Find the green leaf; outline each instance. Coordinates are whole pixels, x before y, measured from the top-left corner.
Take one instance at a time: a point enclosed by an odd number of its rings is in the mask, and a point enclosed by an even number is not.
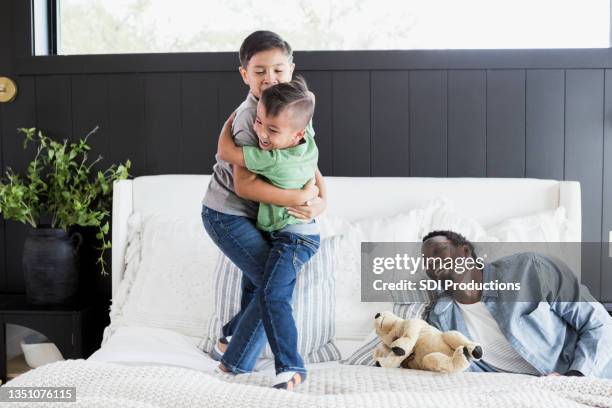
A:
[[[54,217],[54,226],[66,229],[73,225],[93,226],[99,229],[95,237],[101,242],[98,249],[102,252],[98,261],[104,274],[106,272],[102,257],[105,250],[110,248],[110,241],[106,241],[110,228],[108,220],[112,203],[112,185],[115,180],[128,178],[131,161],[110,165],[106,170],[94,171],[92,168],[101,158],[89,162],[86,152],[91,149],[87,142],[87,137],[95,131],[90,132],[85,140],[80,139],[78,143],[59,142],[46,136],[43,131],[35,128],[19,128],[18,131],[24,135],[24,147],[29,141],[35,144],[35,155],[27,167],[27,172],[24,179],[7,167],[5,177],[0,179],[0,213],[4,218],[26,223],[36,228],[38,217],[42,212],[50,214]]]

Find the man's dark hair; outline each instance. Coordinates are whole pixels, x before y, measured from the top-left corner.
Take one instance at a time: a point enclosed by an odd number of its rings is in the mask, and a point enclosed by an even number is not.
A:
[[[422,240],[424,242],[433,237],[440,236],[444,236],[456,247],[464,245],[468,246],[470,250],[472,258],[477,258],[475,251],[474,245],[462,235],[458,233],[452,231],[446,230],[436,230],[438,231],[433,231],[424,236]]]
[[[269,31],[255,31],[245,38],[240,48],[239,55],[240,63],[243,68],[246,69],[250,60],[256,53],[273,49],[278,49],[284,52],[287,56],[290,63],[292,59],[292,47],[276,33]]]
[[[296,76],[292,81],[277,84],[265,89],[262,93],[260,100],[263,105],[268,116],[275,117],[285,110],[289,110],[297,129],[301,129],[305,128],[312,117],[314,113],[315,102],[314,95],[310,92],[304,79],[300,76]]]

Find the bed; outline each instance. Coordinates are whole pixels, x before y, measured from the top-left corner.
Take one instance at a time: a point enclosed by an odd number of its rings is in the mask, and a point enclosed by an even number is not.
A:
[[[269,388],[273,371],[271,362],[261,359],[256,373],[237,376],[213,374],[216,362],[200,350],[201,345],[191,337],[160,328],[139,326],[117,328],[107,335],[103,346],[87,360],[70,360],[54,363],[31,371],[11,381],[7,386],[75,386],[77,390],[76,406],[91,407],[320,407],[452,406],[462,407],[485,406],[507,407],[527,406],[612,406],[612,381],[592,378],[546,377],[537,378],[525,375],[464,373],[451,376],[420,371],[346,365],[336,361],[308,364],[309,380],[294,393]],[[451,200],[459,211],[487,227],[507,219],[563,207],[569,220],[576,226],[568,240],[579,243],[581,218],[580,187],[576,182],[532,179],[418,178],[358,178],[328,177],[329,202],[325,217],[338,217],[350,221],[397,214],[439,197]],[[202,175],[162,175],[140,177],[114,184],[112,268],[113,303],[118,296],[124,276],[129,239],[128,222],[134,213],[178,213],[199,219],[202,197],[210,176]],[[344,359],[363,343],[362,337],[345,335],[335,340]]]

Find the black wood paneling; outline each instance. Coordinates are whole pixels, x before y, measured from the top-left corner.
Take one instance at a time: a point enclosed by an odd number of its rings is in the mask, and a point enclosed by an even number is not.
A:
[[[37,119],[36,126],[49,136],[57,140],[73,140],[72,129],[72,123],[71,76],[40,76],[35,78],[36,96],[36,115]]]
[[[19,88],[19,94],[17,99],[10,103],[2,104],[2,143],[3,165],[11,167],[16,173],[25,174],[29,162],[36,154],[31,143],[27,150],[23,150],[23,135],[17,132],[17,128],[25,127],[27,128],[34,127],[36,123],[36,112],[35,79],[31,77],[19,78],[18,84]],[[6,221],[5,227],[6,243],[5,250],[6,256],[5,260],[6,268],[6,287],[8,292],[24,292],[22,265],[23,242],[29,227],[14,221]]]
[[[103,157],[94,169],[105,169],[111,164],[109,160],[111,138],[108,99],[108,81],[106,76],[102,75],[76,75],[72,77],[72,112],[73,136],[74,140],[84,139],[97,125],[99,130],[90,136],[87,141],[92,148],[89,153],[88,162],[96,160],[99,156]]]
[[[6,252],[5,237],[5,222],[2,216],[0,214],[0,293],[8,291],[8,275],[4,272],[2,272],[6,270],[6,261],[5,257]],[[3,150],[1,141],[3,140],[3,117],[4,111],[0,106],[0,177],[4,176]]]
[[[214,158],[217,148],[218,136],[220,128],[220,115],[218,111],[218,98],[217,75],[213,73],[186,73],[181,75],[181,105],[180,109],[181,117],[181,148],[179,156],[181,165],[179,168],[181,172],[191,174],[203,174],[210,173],[215,162]]]
[[[111,163],[123,162],[127,159],[131,160],[133,164],[130,173],[137,176],[146,174],[145,121],[144,80],[143,75],[129,74],[108,75],[108,108],[109,122],[108,131],[111,136],[109,159]]]
[[[582,222],[582,240],[586,242],[601,242],[602,194],[603,144],[603,113],[604,91],[604,70],[568,70],[566,74],[565,145],[565,180],[580,180],[582,192],[582,211],[584,215]],[[583,246],[582,259],[582,280],[589,287],[596,297],[600,297],[600,276],[601,252],[599,246],[591,244]]]
[[[532,177],[577,180],[583,184],[583,240],[590,241],[606,240],[612,227],[612,106],[612,81],[606,68],[612,68],[612,49],[559,50],[449,50],[296,52],[299,68],[318,98],[314,122],[320,154],[319,165],[323,174],[333,176]],[[38,126],[54,137],[78,139],[99,123],[100,131],[89,140],[93,147],[92,158],[100,154],[106,158],[100,166],[132,159],[132,175],[171,173],[209,173],[212,167],[221,123],[246,97],[248,90],[236,70],[237,53],[201,53],[31,57],[30,1],[10,0],[0,17],[0,51],[9,58],[0,58],[0,75],[12,76],[20,87],[17,101],[0,106],[0,165],[23,173],[34,152],[22,150],[22,137],[14,130],[18,127]],[[0,266],[7,265],[0,278],[0,292],[22,292],[21,251],[27,227],[9,221],[0,227]],[[595,295],[612,302],[612,259],[593,245],[585,250],[583,272],[584,281]]]
[[[333,175],[340,176],[369,176],[371,172],[370,103],[370,72],[341,71],[333,73],[332,94],[332,103],[333,121],[332,128],[333,136],[332,155]]]
[[[487,134],[486,144],[487,148],[487,177],[525,177],[525,70],[489,70],[487,74],[487,114],[486,118]]]
[[[246,98],[250,88],[245,84],[237,71],[233,71],[231,72],[225,72],[218,74],[218,100],[219,112],[218,110],[219,129],[221,126],[230,115]],[[215,137],[218,138],[219,130],[215,132]]]
[[[486,177],[486,72],[481,70],[455,70],[448,73],[448,176],[453,177]]]
[[[181,107],[181,99],[180,95],[181,89],[180,78],[179,74],[145,74],[145,118],[146,174],[180,173],[179,154],[182,150]]]
[[[13,68],[14,44],[14,32],[15,32],[13,24],[14,20],[13,15],[13,2],[3,4],[4,9],[2,13],[0,13],[0,49],[2,52],[2,58],[0,58],[0,73],[5,75],[12,72]]]
[[[372,132],[371,157],[371,176],[410,176],[410,145],[409,72],[403,71],[394,71],[390,72],[378,71],[371,74],[371,128]]]
[[[14,44],[13,13],[13,2],[4,4],[5,12],[0,13],[0,51],[3,55],[3,58],[0,58],[0,75],[8,76],[12,71],[13,67]],[[5,219],[0,215],[0,293],[8,291],[8,274],[4,272],[6,269],[6,253],[5,230]],[[3,118],[5,113],[2,105],[7,104],[0,104],[0,172],[3,176],[4,168],[2,145],[2,141],[4,138],[4,122]]]
[[[12,0],[11,4],[8,8],[10,13],[9,18],[12,18],[13,22],[12,29],[14,49],[12,54],[8,54],[8,58],[12,58],[15,66],[18,58],[24,58],[31,57],[33,48],[32,45],[32,35],[31,24],[32,20],[31,9],[31,2],[28,1]],[[7,3],[6,0],[3,4]]]
[[[447,177],[447,126],[448,122],[447,107],[447,71],[434,70],[432,71],[410,71],[410,158],[411,176],[418,177]]]
[[[603,191],[602,232],[601,236],[602,240],[601,275],[601,301],[612,302],[612,242],[610,244],[612,228],[612,70],[606,68],[605,73],[605,81],[604,128],[604,144]]]
[[[327,175],[332,174],[332,102],[332,72],[316,72],[310,71],[301,73],[306,80],[311,91],[315,93],[316,99],[315,113],[313,120],[313,125],[316,135],[316,141],[319,152],[319,158],[318,165],[323,175]]]
[[[564,171],[565,87],[565,72],[561,70],[528,70],[526,76],[526,177],[563,180]]]

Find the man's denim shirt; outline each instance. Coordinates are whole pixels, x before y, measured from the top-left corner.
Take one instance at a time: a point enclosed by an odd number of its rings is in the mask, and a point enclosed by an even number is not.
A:
[[[587,376],[612,378],[612,319],[601,304],[596,301],[584,286],[580,285],[574,274],[566,267],[558,267],[559,263],[544,256],[533,253],[518,253],[485,265],[483,272],[483,282],[521,282],[520,302],[517,294],[506,291],[483,290],[481,300],[498,324],[502,332],[514,349],[542,375],[554,372],[564,374],[571,370],[576,370]],[[449,294],[444,293],[435,303],[428,317],[429,322],[442,331],[457,330],[471,338],[460,309]],[[483,360],[473,362],[467,371],[498,371]],[[482,352],[485,361],[487,349]],[[578,298],[578,302],[568,300]]]

